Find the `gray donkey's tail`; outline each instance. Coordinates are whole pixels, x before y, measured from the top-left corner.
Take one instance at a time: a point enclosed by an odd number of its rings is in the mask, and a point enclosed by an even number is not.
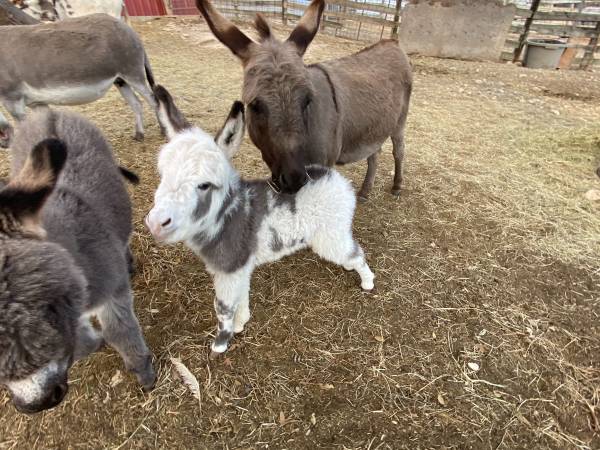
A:
[[[145,51],[144,52],[144,66],[147,80],[151,88],[154,88],[155,84],[155,82],[152,70],[149,61],[148,57]]]

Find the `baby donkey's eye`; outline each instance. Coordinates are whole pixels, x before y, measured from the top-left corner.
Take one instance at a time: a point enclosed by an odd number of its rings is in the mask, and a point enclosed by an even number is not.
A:
[[[212,187],[212,184],[207,182],[208,183],[203,183],[198,185],[197,188],[201,191],[205,191]]]

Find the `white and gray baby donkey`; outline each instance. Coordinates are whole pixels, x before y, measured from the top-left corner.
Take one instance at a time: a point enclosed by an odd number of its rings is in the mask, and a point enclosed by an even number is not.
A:
[[[155,195],[155,202],[145,221],[158,242],[171,243],[183,242],[200,257],[213,277],[216,296],[214,304],[218,321],[218,331],[212,346],[213,354],[225,352],[233,333],[240,333],[250,318],[249,303],[249,289],[252,272],[258,265],[277,260],[308,246],[322,258],[359,273],[363,290],[373,290],[374,277],[365,260],[364,252],[352,236],[352,224],[355,207],[355,195],[349,182],[334,170],[318,166],[306,168],[311,180],[295,194],[284,194],[273,191],[266,180],[247,181],[240,178],[230,161],[242,142],[245,127],[243,103],[235,102],[222,129],[214,138],[198,128],[191,126],[175,106],[169,93],[159,85],[155,90],[161,117],[167,127],[167,135],[170,140],[160,151],[158,164],[161,180]]]
[[[11,179],[0,191],[0,385],[6,386],[11,393],[13,404],[22,412],[31,413],[50,408],[61,402],[67,392],[67,373],[73,362],[98,348],[104,341],[117,350],[144,388],[151,389],[155,382],[152,358],[133,311],[133,301],[128,268],[132,260],[128,245],[132,229],[130,199],[122,178],[125,173],[132,182],[136,176],[116,166],[111,148],[98,129],[80,115],[49,110],[31,114],[19,127],[12,146]],[[100,329],[91,326],[90,315],[97,316]]]

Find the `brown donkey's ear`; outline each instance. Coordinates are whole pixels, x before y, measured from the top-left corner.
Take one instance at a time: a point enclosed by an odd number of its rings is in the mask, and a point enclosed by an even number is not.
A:
[[[261,42],[267,40],[271,38],[271,29],[269,24],[261,13],[257,13],[255,18],[254,25],[256,29],[259,34]]]
[[[217,11],[209,0],[196,0],[197,7],[203,16],[216,38],[226,46],[245,63],[250,58],[250,51],[254,42],[241,31],[231,22]]]
[[[65,163],[67,156],[66,147],[62,141],[55,139],[46,139],[35,146],[18,175],[11,180],[0,192],[0,213],[9,215],[25,229],[34,234],[43,236],[44,233],[39,224],[39,213],[47,199],[53,190],[59,175]]]
[[[306,10],[304,14],[295,28],[290,35],[287,41],[294,43],[301,57],[304,54],[309,45],[312,41],[318,30],[325,4],[324,0],[313,0]]]
[[[172,139],[178,133],[184,130],[192,128],[192,126],[176,106],[170,93],[161,85],[155,85],[153,89],[155,99],[158,105],[158,112],[161,122],[165,128],[168,139]]]

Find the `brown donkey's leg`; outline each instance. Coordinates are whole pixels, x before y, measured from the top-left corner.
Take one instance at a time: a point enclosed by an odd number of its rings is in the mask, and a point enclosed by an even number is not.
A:
[[[404,142],[404,125],[401,129],[397,135],[391,137],[393,145],[393,153],[395,165],[394,181],[391,193],[396,196],[400,195],[403,178],[402,173],[403,167],[404,151],[405,147]]]
[[[367,200],[370,192],[373,186],[377,167],[379,151],[381,151],[381,147],[379,150],[367,158],[368,167],[366,175],[361,188],[358,194],[358,201],[363,202]]]
[[[393,153],[395,164],[394,182],[391,193],[396,196],[400,195],[403,178],[402,169],[403,171],[403,163],[405,146],[404,139],[404,135],[408,112],[410,97],[410,88],[407,93],[400,117],[398,123],[398,127],[396,133],[391,136],[393,147]]]

